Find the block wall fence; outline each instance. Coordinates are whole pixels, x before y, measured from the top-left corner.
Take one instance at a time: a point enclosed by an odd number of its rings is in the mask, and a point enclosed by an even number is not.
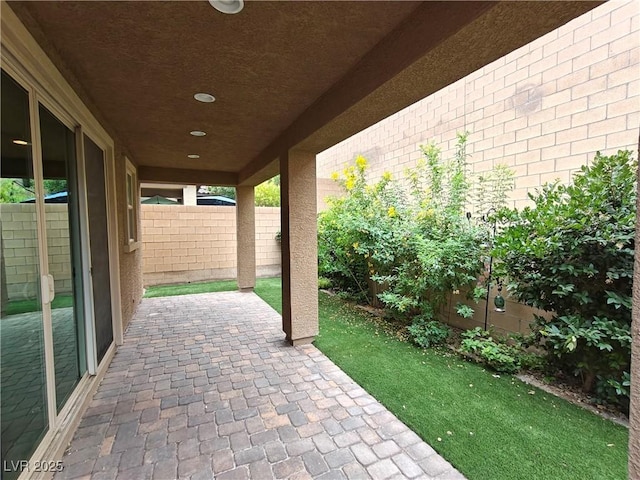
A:
[[[1,254],[3,254],[4,271],[0,273],[4,278],[2,284],[6,290],[3,294],[3,298],[10,301],[36,298],[39,281],[38,277],[39,273],[36,230],[36,219],[35,204],[2,204],[2,222],[1,226],[3,247]],[[72,287],[70,249],[67,204],[45,204],[46,226],[48,245],[49,269],[55,280],[55,289],[57,294],[71,293]]]
[[[222,279],[235,279],[237,270],[236,221],[236,208],[227,206],[141,205],[143,264],[143,279],[145,286]],[[258,277],[279,275],[281,271],[280,244],[274,239],[280,228],[280,209],[272,207],[256,207],[256,268]]]
[[[591,160],[596,152],[613,153],[620,149],[637,150],[640,118],[640,1],[609,1],[580,17],[367,129],[318,155],[318,178],[329,178],[332,172],[340,172],[361,153],[370,163],[369,178],[376,181],[384,171],[390,171],[397,179],[421,157],[420,145],[434,142],[441,147],[446,158],[452,158],[458,132],[469,131],[468,160],[473,173],[485,172],[498,164],[505,164],[515,172],[515,188],[511,196],[514,206],[521,207],[528,203],[527,193],[545,183],[557,179],[567,183],[574,172]]]

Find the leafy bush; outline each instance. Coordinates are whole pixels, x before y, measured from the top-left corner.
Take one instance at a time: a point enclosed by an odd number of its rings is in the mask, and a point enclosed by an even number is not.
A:
[[[462,334],[463,339],[461,343],[460,350],[466,353],[471,353],[477,357],[484,363],[498,372],[511,373],[515,373],[520,370],[521,366],[520,359],[520,353],[518,349],[503,342],[497,341],[492,337],[490,332],[482,330],[479,326]]]
[[[276,176],[256,186],[254,191],[255,199],[255,206],[276,207],[280,207],[280,187],[279,176]]]
[[[395,264],[387,274],[379,273],[373,279],[389,285],[388,290],[379,296],[387,307],[399,314],[416,312],[433,317],[445,304],[450,293],[463,288],[471,290],[484,267],[482,260],[488,235],[487,223],[474,224],[465,213],[465,208],[471,204],[474,183],[467,171],[467,157],[466,150],[467,134],[458,134],[454,159],[443,160],[440,149],[433,144],[421,147],[425,159],[418,162],[416,168],[408,170],[409,196],[405,213],[407,217],[405,231],[396,239]],[[477,184],[486,190],[499,187],[508,190],[507,170],[500,175],[487,177],[502,178],[490,183],[478,180]],[[459,305],[456,310],[467,319],[474,313],[472,307]],[[506,198],[502,193],[487,197],[498,204]]]
[[[318,280],[318,288],[321,289],[327,289],[332,287],[332,283],[331,280],[325,277],[319,277]]]
[[[502,211],[498,218],[509,225],[496,238],[494,255],[502,260],[496,267],[497,274],[510,280],[509,289],[515,298],[524,303],[553,313],[550,319],[535,315],[533,328],[543,346],[563,370],[581,376],[584,391],[592,391],[598,378],[600,383],[622,385],[630,362],[631,335],[630,330],[636,208],[636,164],[629,151],[620,151],[617,155],[605,156],[597,154],[592,166],[585,166],[575,175],[572,185],[548,184],[531,197],[536,208]]]
[[[399,238],[405,236],[405,216],[402,212],[404,202],[402,193],[389,174],[385,173],[380,181],[373,185],[367,185],[366,177],[367,161],[360,155],[356,160],[356,165],[345,168],[342,177],[334,173],[334,177],[346,190],[348,195],[342,198],[328,199],[330,208],[320,214],[318,224],[318,235],[319,273],[333,281],[336,286],[352,293],[360,295],[372,302],[368,284],[371,277],[377,273],[389,271],[395,260],[395,246]]]
[[[407,328],[413,341],[419,346],[423,348],[429,348],[433,346],[444,344],[451,334],[451,329],[446,325],[440,322],[432,320],[428,320],[423,316],[418,316],[413,319],[412,324]]]
[[[621,409],[627,413],[629,412],[630,388],[631,380],[630,373],[625,371],[620,379],[606,378],[599,375],[595,391],[597,400],[605,403],[618,404]]]
[[[464,304],[460,302],[457,302],[456,307],[456,313],[460,316],[464,318],[472,318],[474,313],[474,309],[468,305]]]
[[[454,158],[444,160],[439,148],[432,144],[421,147],[424,158],[412,169],[407,169],[405,181],[397,182],[387,171],[377,183],[368,184],[366,176],[367,162],[362,156],[356,157],[356,164],[333,176],[346,190],[347,196],[329,201],[330,208],[320,214],[318,227],[319,239],[319,272],[332,280],[337,287],[367,298],[372,303],[379,299],[395,317],[409,318],[419,315],[432,320],[445,304],[450,293],[463,288],[471,290],[483,268],[482,258],[486,255],[487,223],[476,225],[464,212],[473,200],[474,182],[467,171],[466,134],[459,134]],[[485,192],[483,208],[490,204],[498,206],[504,203],[512,173],[504,167],[496,174],[490,172],[475,182],[477,191]],[[474,313],[471,307],[459,306],[458,311],[467,318]]]

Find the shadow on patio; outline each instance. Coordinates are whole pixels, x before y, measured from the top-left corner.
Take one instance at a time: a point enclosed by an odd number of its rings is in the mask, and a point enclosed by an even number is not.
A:
[[[76,478],[107,479],[221,479],[320,478],[330,479],[355,478],[417,478],[464,479],[455,469],[312,345],[293,347],[286,345],[279,315],[253,293],[227,292],[147,299],[143,300],[107,373],[82,420],[64,459],[64,469],[55,479]]]

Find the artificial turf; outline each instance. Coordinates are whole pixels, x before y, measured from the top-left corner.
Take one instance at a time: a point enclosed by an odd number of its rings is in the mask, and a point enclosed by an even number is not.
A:
[[[201,282],[167,285],[148,286],[143,297],[149,298],[180,295],[217,292],[237,290],[237,282],[234,280],[224,281]]]
[[[43,309],[38,299],[29,299],[27,300],[16,300],[8,302],[4,310],[4,315],[13,315],[37,311]],[[51,305],[51,309],[64,308],[73,306],[73,296],[69,295],[57,295],[54,299]]]

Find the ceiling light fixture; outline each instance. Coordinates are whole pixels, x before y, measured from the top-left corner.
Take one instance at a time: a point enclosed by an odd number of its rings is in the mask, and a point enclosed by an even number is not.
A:
[[[214,96],[207,93],[197,93],[193,96],[197,101],[205,103],[212,103],[216,100]]]
[[[222,13],[229,14],[234,14],[238,13],[243,9],[244,5],[244,0],[209,0],[210,5],[214,8]]]
[[[196,159],[200,158],[200,155],[196,154],[191,154],[187,155],[188,157],[188,158],[192,159]]]
[[[190,133],[192,136],[201,137],[205,136],[207,134],[203,131],[193,130],[195,131],[191,131]]]
[[[14,139],[13,142],[14,144],[24,146],[28,145],[29,143],[26,141],[18,139]]]

